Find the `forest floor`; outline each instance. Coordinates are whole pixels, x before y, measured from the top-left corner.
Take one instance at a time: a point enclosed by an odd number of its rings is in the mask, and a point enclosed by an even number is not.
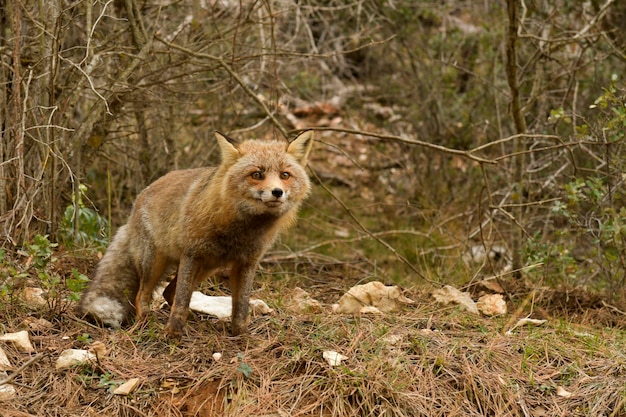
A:
[[[509,312],[494,318],[463,311],[456,305],[441,306],[431,295],[437,287],[404,273],[397,259],[376,247],[356,247],[357,238],[338,216],[343,208],[324,201],[326,213],[319,210],[321,192],[305,210],[294,235],[299,249],[319,240],[329,243],[326,248],[308,252],[272,252],[262,264],[255,280],[254,297],[264,300],[274,312],[251,317],[248,335],[230,337],[228,321],[192,312],[180,341],[167,340],[163,332],[170,307],[158,305],[146,319],[116,331],[96,326],[77,316],[69,283],[78,272],[92,274],[99,256],[95,251],[54,250],[54,260],[39,270],[26,253],[5,254],[0,275],[10,287],[0,282],[0,334],[27,330],[34,349],[28,353],[0,340],[0,348],[7,354],[6,377],[0,372],[0,384],[10,385],[15,392],[0,400],[0,417],[52,416],[255,416],[259,417],[332,416],[626,416],[626,303],[583,291],[582,287],[556,289],[526,278],[502,277],[498,283]],[[408,206],[399,190],[421,190],[429,184],[411,183],[421,177],[395,168],[410,161],[400,147],[334,136],[344,142],[316,150],[312,166],[318,176],[342,186],[354,208],[379,207],[372,219],[364,218],[362,229],[370,224],[391,232],[420,223],[423,207]],[[398,311],[384,313],[336,314],[331,307],[352,287],[375,279],[389,285],[401,282],[405,296],[414,301]],[[56,361],[66,349],[83,349],[98,352],[96,359],[79,366],[57,370]],[[450,269],[439,280],[471,293],[473,299],[498,287],[460,284],[468,274]],[[44,283],[49,292],[47,301],[37,307],[25,300],[23,288]],[[310,310],[290,307],[297,286],[321,304]],[[362,161],[385,161],[377,171],[365,168],[353,173],[354,161],[335,149],[348,149]],[[229,295],[227,278],[216,278],[201,287],[206,295]],[[452,207],[448,213],[433,209],[427,214],[432,223],[451,225],[446,219],[459,212]],[[115,394],[116,388],[133,379],[138,384],[128,394]],[[331,350],[346,358],[333,366],[323,355]],[[524,317],[539,320],[530,325],[515,326]],[[445,166],[437,160],[424,163],[424,167]],[[421,249],[421,242],[410,240],[408,247]],[[466,182],[466,171],[459,171],[458,182]],[[397,218],[409,225],[384,223]],[[381,195],[391,200],[378,205]],[[381,272],[385,262],[392,273]],[[466,206],[467,196],[457,197]],[[431,234],[428,239],[443,247]],[[366,154],[376,149],[376,157]],[[341,248],[333,244],[343,239]]]
[[[35,351],[24,354],[10,344],[0,343],[11,364],[4,380],[14,386],[16,395],[0,402],[1,416],[267,416],[447,416],[451,415],[544,416],[626,416],[626,373],[625,340],[626,315],[621,307],[579,290],[571,292],[534,288],[512,279],[501,281],[508,300],[509,313],[494,319],[462,311],[456,306],[439,306],[425,288],[407,288],[404,294],[415,302],[394,313],[345,315],[333,313],[331,307],[347,289],[361,281],[342,278],[340,269],[298,280],[297,284],[322,304],[320,310],[302,313],[289,308],[287,301],[296,285],[288,280],[278,280],[267,267],[257,279],[255,297],[265,300],[274,310],[271,314],[252,316],[249,335],[230,337],[228,322],[192,313],[181,341],[168,341],[163,333],[169,307],[155,309],[146,320],[121,330],[102,329],[75,316],[72,303],[33,308],[16,296],[2,305],[2,332],[28,331]],[[100,344],[98,359],[87,364],[60,370],[54,366],[63,349],[89,349]],[[80,259],[68,254],[59,256],[55,264],[61,274],[71,274],[71,268],[91,269],[96,259]],[[228,294],[226,278],[205,286],[204,291],[216,295]],[[132,378],[138,378],[137,388],[125,395],[113,394],[114,389]],[[324,351],[336,351],[347,358],[334,367],[322,356]],[[515,321],[525,317],[547,320],[542,324],[513,328]]]

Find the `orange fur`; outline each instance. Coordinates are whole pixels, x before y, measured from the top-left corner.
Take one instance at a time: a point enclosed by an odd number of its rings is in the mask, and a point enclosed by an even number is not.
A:
[[[193,288],[219,268],[229,267],[233,305],[232,332],[237,335],[247,330],[248,303],[255,269],[259,260],[272,244],[279,233],[293,224],[299,207],[310,192],[310,183],[304,169],[313,141],[311,130],[299,135],[293,142],[247,140],[239,144],[216,131],[216,138],[221,149],[222,161],[218,167],[173,171],[154,182],[138,196],[127,224],[119,230],[98,267],[91,285],[83,295],[80,307],[83,313],[114,327],[120,326],[134,311],[139,318],[148,312],[154,288],[171,269],[178,268],[177,276],[165,290],[164,295],[172,307],[166,330],[169,336],[179,336],[183,329]]]

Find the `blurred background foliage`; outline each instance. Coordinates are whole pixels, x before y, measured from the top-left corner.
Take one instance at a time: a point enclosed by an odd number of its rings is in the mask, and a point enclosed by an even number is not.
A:
[[[626,3],[611,0],[571,1],[460,0],[430,1],[398,0],[188,0],[0,1],[0,115],[2,123],[0,178],[0,223],[5,251],[16,250],[44,234],[68,247],[102,246],[125,219],[137,194],[152,181],[171,170],[219,163],[212,132],[217,129],[236,137],[293,137],[300,128],[316,128],[317,143],[309,166],[316,185],[295,232],[287,234],[266,260],[280,271],[296,270],[309,277],[330,274],[396,281],[410,286],[426,282],[465,283],[486,276],[509,277],[515,268],[538,285],[582,286],[621,297],[625,267],[626,210],[624,206],[625,42]],[[511,80],[506,75],[514,65],[525,132],[518,132],[513,122]],[[511,7],[518,14],[511,39],[508,15]],[[516,62],[507,61],[507,47],[514,45]],[[522,265],[511,262],[519,252]]]

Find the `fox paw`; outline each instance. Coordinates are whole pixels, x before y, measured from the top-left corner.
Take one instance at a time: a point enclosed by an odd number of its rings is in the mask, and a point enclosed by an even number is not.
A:
[[[231,333],[233,336],[237,336],[248,333],[248,326],[247,322],[240,323],[235,321],[234,320],[231,324]]]
[[[172,323],[172,320],[170,320],[165,327],[164,331],[166,335],[169,339],[173,339],[175,340],[180,339],[183,331],[183,325],[180,323]]]

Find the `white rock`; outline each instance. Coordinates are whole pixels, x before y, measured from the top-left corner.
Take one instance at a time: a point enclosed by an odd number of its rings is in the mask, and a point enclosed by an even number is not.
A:
[[[13,369],[9,360],[6,354],[2,348],[0,348],[0,371],[5,371]],[[1,377],[0,377],[1,380],[3,378]]]
[[[250,299],[249,302],[251,309],[252,314],[256,315],[260,315],[271,314],[275,311],[269,307],[263,300],[257,299]]]
[[[389,334],[383,338],[383,341],[389,345],[395,345],[399,344],[404,338],[404,335],[400,334]]]
[[[7,333],[1,336],[0,335],[0,340],[11,343],[21,352],[26,353],[30,353],[34,351],[34,349],[30,341],[28,331],[23,330],[18,332],[12,333]]]
[[[232,298],[229,296],[208,296],[198,291],[193,291],[189,307],[191,310],[214,316],[220,319],[225,319],[231,317],[232,313]]]
[[[320,302],[314,299],[305,291],[299,287],[296,287],[283,298],[285,308],[291,312],[300,313],[316,313],[322,311],[322,306]]]
[[[487,258],[493,262],[499,258],[504,259],[510,258],[509,253],[506,247],[499,245],[494,245],[487,249],[484,245],[475,245],[470,247],[468,251],[462,256],[463,261],[467,264],[471,263],[480,264],[488,260]]]
[[[383,314],[383,312],[381,310],[376,307],[372,306],[363,306],[359,311],[360,314]]]
[[[7,400],[9,400],[17,395],[15,388],[12,384],[6,384],[0,385],[0,401]],[[0,379],[4,379],[9,375],[5,372],[1,371],[0,374]]]
[[[36,331],[43,331],[52,328],[53,324],[47,320],[42,318],[27,317],[23,320],[22,324],[28,326],[31,330]]]
[[[449,285],[447,285],[442,288],[433,291],[432,295],[435,299],[438,302],[445,305],[452,303],[455,304],[459,304],[463,308],[468,311],[475,314],[479,314],[479,311],[475,303],[468,292],[462,292],[455,288]]]
[[[216,352],[212,354],[212,357],[214,361],[220,361],[223,355],[221,352]]]
[[[328,362],[330,366],[336,366],[340,365],[343,360],[347,360],[349,358],[348,357],[334,351],[324,351],[323,354],[323,358]]]
[[[568,398],[573,396],[573,393],[570,392],[565,389],[561,386],[558,386],[556,391],[556,395],[561,397]]]
[[[138,386],[140,381],[139,378],[132,378],[127,381],[118,387],[113,391],[113,394],[118,395],[128,395],[134,391]]]
[[[110,353],[111,349],[107,347],[105,343],[101,341],[95,341],[90,345],[89,352],[90,352],[94,353],[99,359],[106,357]]]
[[[23,291],[23,295],[24,301],[34,308],[42,307],[47,305],[47,301],[44,296],[44,292],[41,288],[33,287],[26,287]]]
[[[68,349],[63,351],[57,360],[55,366],[57,370],[70,368],[77,365],[81,365],[96,360],[96,356],[86,350],[78,349]]]
[[[198,291],[193,291],[189,307],[189,308],[194,311],[214,316],[220,319],[230,318],[232,314],[232,297],[228,296],[208,296]],[[256,299],[251,299],[249,302],[253,314],[266,314],[274,312],[264,301]]]

